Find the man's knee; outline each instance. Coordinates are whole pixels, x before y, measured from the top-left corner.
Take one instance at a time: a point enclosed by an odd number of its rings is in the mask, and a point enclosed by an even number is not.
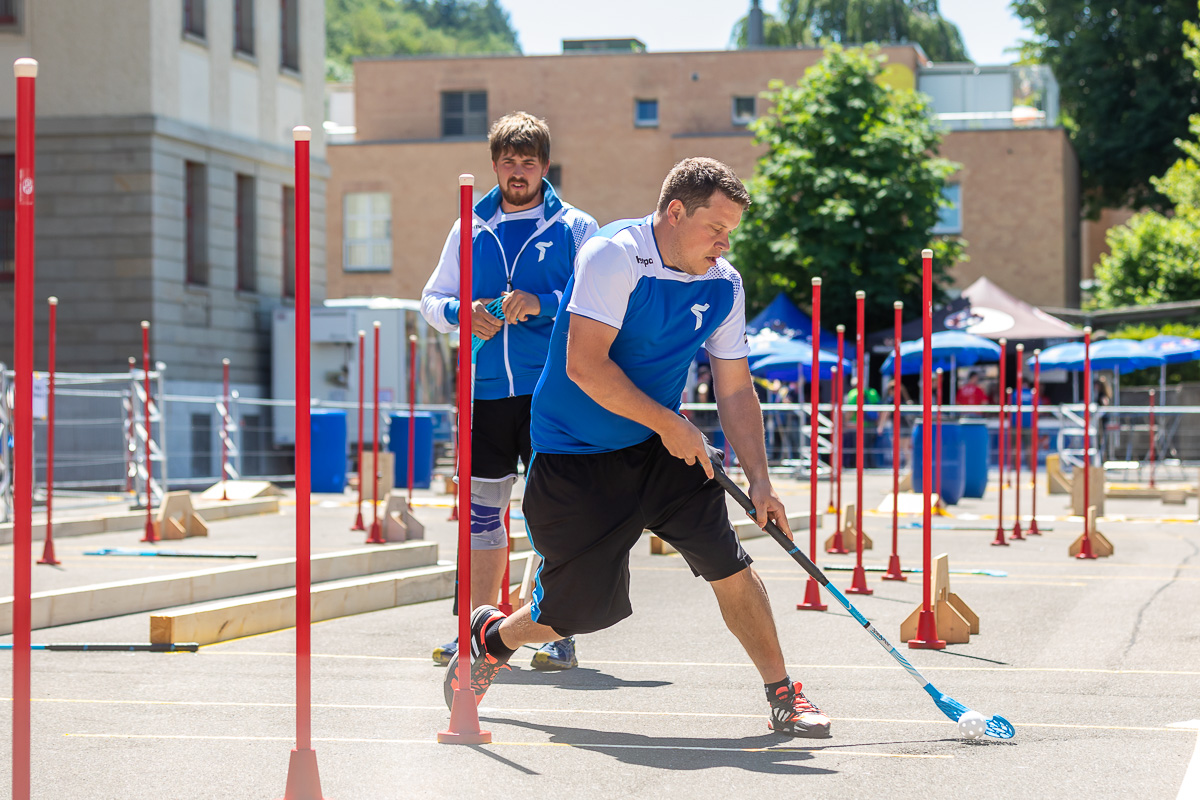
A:
[[[514,479],[510,478],[500,481],[482,481],[473,479],[471,486],[471,505],[470,512],[471,546],[472,550],[496,550],[508,548],[508,536],[503,520],[503,514],[510,501]]]

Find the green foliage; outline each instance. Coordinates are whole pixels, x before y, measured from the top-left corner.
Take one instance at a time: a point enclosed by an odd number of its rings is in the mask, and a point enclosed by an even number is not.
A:
[[[782,0],[778,15],[764,14],[764,45],[777,47],[816,46],[824,40],[845,44],[878,43],[882,44],[917,43],[934,62],[968,61],[967,53],[960,33],[954,24],[940,16],[937,0]],[[731,39],[740,48],[746,47],[746,17],[735,24]]]
[[[1177,336],[1195,339],[1200,339],[1200,326],[1186,323],[1168,323],[1161,326],[1145,324],[1135,324],[1127,325],[1110,334],[1109,338],[1122,339],[1144,340],[1160,335]],[[1189,382],[1200,382],[1200,360],[1180,364],[1168,365],[1166,371],[1166,381],[1170,384]],[[1121,376],[1122,385],[1159,385],[1159,370],[1141,370]]]
[[[1035,37],[1022,46],[1025,59],[1049,65],[1059,82],[1062,115],[1079,158],[1086,213],[1093,217],[1105,207],[1165,208],[1165,200],[1149,179],[1162,174],[1176,157],[1171,143],[1186,132],[1189,116],[1200,110],[1200,94],[1190,65],[1183,56],[1183,22],[1200,20],[1196,0],[1110,0],[1104,3],[1085,0],[1012,0],[1011,9],[1031,26]]]
[[[923,95],[889,88],[878,81],[883,61],[876,46],[848,50],[834,44],[795,88],[774,81],[766,96],[773,110],[753,123],[756,143],[767,147],[749,184],[752,202],[733,238],[731,257],[744,276],[749,306],[761,307],[782,290],[801,306],[811,303],[811,277],[822,277],[822,321],[827,330],[840,322],[855,329],[855,290],[867,291],[868,331],[891,323],[894,299],[904,300],[910,319],[921,309],[921,249],[934,250],[935,293],[940,301],[948,267],[963,259],[963,241],[932,236],[946,179],[958,166],[935,155],[941,137]]]
[[[1092,300],[1093,307],[1108,308],[1129,305],[1142,305],[1200,298],[1200,272],[1195,265],[1200,252],[1200,115],[1192,115],[1189,127],[1194,140],[1175,140],[1184,155],[1171,166],[1161,178],[1151,178],[1151,185],[1164,196],[1174,210],[1169,216],[1151,210],[1134,215],[1125,225],[1108,230],[1107,241],[1110,252],[1102,257],[1096,268],[1097,289]],[[1194,80],[1200,76],[1200,28],[1188,21],[1184,26],[1188,43],[1184,49],[1184,57],[1194,66]]]
[[[328,80],[346,81],[352,78],[351,61],[357,57],[430,54],[520,53],[520,46],[507,14],[496,0],[326,0],[326,72]]]

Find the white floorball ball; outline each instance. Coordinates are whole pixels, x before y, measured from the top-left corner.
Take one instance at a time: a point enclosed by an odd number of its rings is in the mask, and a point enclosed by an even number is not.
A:
[[[960,734],[966,738],[973,739],[977,739],[981,737],[985,734],[987,726],[986,718],[980,713],[975,711],[967,711],[961,715],[957,723]]]

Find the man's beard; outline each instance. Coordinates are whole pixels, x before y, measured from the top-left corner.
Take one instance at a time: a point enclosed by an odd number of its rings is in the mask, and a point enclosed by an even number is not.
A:
[[[506,185],[501,186],[501,193],[504,201],[511,205],[518,206],[523,206],[534,202],[537,198],[541,190],[541,180],[529,183],[523,191],[515,192]]]

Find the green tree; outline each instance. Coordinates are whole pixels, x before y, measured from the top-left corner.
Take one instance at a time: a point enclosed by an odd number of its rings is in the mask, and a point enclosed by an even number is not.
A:
[[[937,0],[782,0],[778,15],[764,14],[764,45],[777,47],[814,46],[825,40],[846,45],[873,43],[887,44],[917,43],[934,62],[968,61],[968,57],[962,37],[956,26],[941,16]],[[735,24],[731,38],[738,48],[745,48],[747,43],[746,17]]]
[[[351,61],[358,57],[428,54],[520,53],[520,48],[507,13],[496,0],[326,0],[326,79],[343,81],[352,78]]]
[[[1062,115],[1080,162],[1085,211],[1092,218],[1104,207],[1165,208],[1165,200],[1149,179],[1163,173],[1174,159],[1172,141],[1186,133],[1189,116],[1200,110],[1200,97],[1190,64],[1182,56],[1182,22],[1200,20],[1195,0],[1111,0],[1102,3],[1085,0],[1013,0],[1010,8],[1030,25],[1035,37],[1023,45],[1024,58],[1050,66],[1059,83]]]
[[[1176,139],[1175,143],[1184,153],[1160,178],[1151,178],[1150,183],[1173,207],[1169,216],[1152,210],[1136,214],[1124,225],[1111,228],[1106,236],[1110,253],[1103,255],[1096,269],[1097,286],[1091,304],[1101,309],[1129,305],[1141,305],[1200,298],[1200,272],[1195,265],[1200,252],[1200,114],[1190,117],[1191,140]],[[1192,84],[1200,77],[1200,27],[1190,21],[1183,23],[1187,43],[1182,47],[1183,57],[1193,68]]]
[[[923,94],[889,88],[878,81],[884,62],[877,45],[855,50],[832,44],[821,61],[793,88],[774,81],[766,96],[773,109],[753,123],[756,143],[767,148],[749,185],[752,201],[731,244],[732,257],[744,276],[749,305],[760,308],[781,290],[802,306],[811,302],[811,277],[822,277],[823,323],[830,327],[842,322],[854,330],[856,290],[867,291],[868,330],[890,324],[893,300],[903,300],[911,318],[922,305],[920,250],[932,247],[938,300],[950,266],[963,258],[963,241],[932,236],[946,179],[958,166],[935,155],[941,136]]]

